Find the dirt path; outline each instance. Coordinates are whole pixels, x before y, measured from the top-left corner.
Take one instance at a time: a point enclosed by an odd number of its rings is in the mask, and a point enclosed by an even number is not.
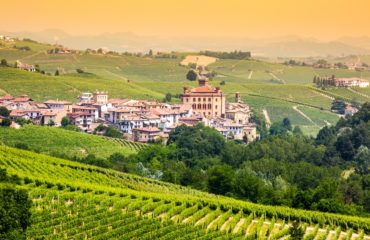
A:
[[[312,119],[300,110],[299,110],[297,106],[293,106],[292,108],[302,116],[305,118],[314,125],[318,127],[319,127]]]
[[[364,93],[359,92],[354,90],[355,89],[349,88],[348,87],[349,92],[350,90],[351,92],[366,98],[369,99],[370,99],[370,96]]]
[[[248,79],[252,79],[251,78],[253,74],[253,71],[252,70],[249,74]]]
[[[331,100],[335,100],[333,99],[335,98],[328,95],[324,94],[318,91],[312,90],[311,91],[320,95]]]
[[[271,121],[268,113],[266,109],[263,109],[262,111],[266,121],[266,126],[268,129],[271,125]]]
[[[104,71],[107,72],[107,73],[117,77],[123,80],[129,80],[127,78],[120,75],[112,72],[105,69]]]
[[[31,55],[26,56],[20,59],[21,60],[22,60],[26,59],[31,58],[40,54],[45,53],[45,51],[41,51],[37,52]]]
[[[284,84],[286,84],[285,80],[282,79],[277,77],[275,74],[271,73],[270,74],[271,76],[277,80],[283,83]]]

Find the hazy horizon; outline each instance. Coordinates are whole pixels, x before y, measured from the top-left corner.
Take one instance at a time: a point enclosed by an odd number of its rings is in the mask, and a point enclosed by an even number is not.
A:
[[[363,0],[351,2],[343,0],[335,0],[321,1],[317,0],[296,2],[292,0],[251,2],[242,0],[231,0],[226,3],[207,0],[201,2],[193,0],[181,1],[160,0],[156,1],[141,0],[133,1],[112,0],[102,1],[74,1],[70,0],[60,1],[35,0],[31,5],[19,0],[4,2],[0,12],[2,19],[0,26],[0,31],[19,32],[38,32],[47,29],[60,29],[71,35],[97,35],[105,33],[112,33],[131,32],[141,36],[154,36],[166,38],[183,37],[215,37],[220,36],[240,39],[245,38],[260,39],[273,38],[292,35],[304,38],[313,38],[323,41],[332,41],[342,37],[355,37],[370,36],[370,28],[367,27],[370,17],[367,12],[370,7],[370,2]],[[16,9],[16,14],[8,9]]]

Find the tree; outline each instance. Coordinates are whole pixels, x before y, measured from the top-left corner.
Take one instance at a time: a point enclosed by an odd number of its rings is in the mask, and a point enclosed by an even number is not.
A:
[[[79,74],[83,74],[84,72],[84,70],[83,70],[79,68],[80,69],[76,69],[76,72]]]
[[[287,130],[292,131],[292,126],[290,121],[289,118],[284,118],[282,124],[283,122],[283,125]]]
[[[171,102],[172,96],[172,94],[170,93],[166,93],[165,98],[165,102]]]
[[[51,119],[50,119],[47,125],[50,126],[54,126],[55,125],[55,121]]]
[[[0,63],[1,66],[8,66],[7,60],[6,59],[2,59]]]
[[[2,118],[1,125],[1,126],[5,127],[9,127],[11,124],[11,120],[8,118],[4,118],[3,120]]]
[[[198,75],[195,70],[191,69],[192,70],[189,70],[186,76],[187,79],[191,81],[195,81],[198,77]]]
[[[293,130],[293,134],[296,136],[303,136],[304,135],[300,127],[299,126],[295,126]]]
[[[59,76],[60,75],[59,70],[56,70],[54,75],[57,76]]]
[[[115,138],[123,138],[123,134],[120,131],[113,127],[108,127],[105,129],[104,136]]]
[[[211,193],[220,194],[224,194],[229,192],[233,192],[234,178],[234,172],[232,168],[230,166],[226,165],[218,165],[220,166],[215,166],[211,167],[208,171],[208,188]]]
[[[14,121],[21,126],[24,126],[26,124],[30,124],[31,122],[31,120],[22,118],[18,118]]]
[[[1,106],[0,109],[0,116],[5,117],[9,117],[10,111],[5,107]]]
[[[220,82],[220,85],[225,85],[226,83],[224,80]]]
[[[363,146],[360,146],[357,153],[354,158],[354,160],[356,164],[356,168],[355,168],[357,173],[365,175],[370,173],[370,151],[367,147]]]
[[[296,221],[294,221],[292,225],[289,229],[290,239],[293,240],[299,240],[303,239],[303,237],[305,233],[303,228],[301,227],[300,226],[298,222]]]
[[[345,104],[344,100],[338,98],[336,99],[332,102],[332,105],[331,110],[338,113],[339,114],[343,114],[345,113],[346,103]]]
[[[70,124],[70,121],[68,117],[66,116],[62,118],[61,122],[61,126],[64,127],[65,127]]]
[[[149,56],[153,56],[153,52],[152,49],[150,49],[148,55]]]

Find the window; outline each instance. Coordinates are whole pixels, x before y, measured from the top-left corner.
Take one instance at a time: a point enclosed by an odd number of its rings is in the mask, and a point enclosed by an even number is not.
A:
[[[218,105],[215,105],[215,109],[218,109]]]
[[[210,104],[208,104],[208,109],[211,109],[212,107],[212,105]]]
[[[198,104],[198,109],[201,109],[202,108],[201,104]]]
[[[203,109],[207,109],[207,105],[205,104],[203,104]]]
[[[218,112],[215,112],[215,115],[218,115]]]
[[[203,101],[206,102],[206,98],[203,98]]]
[[[211,98],[208,98],[208,101],[211,101]]]
[[[190,99],[186,98],[186,102],[189,102],[189,100]]]
[[[196,109],[196,104],[193,104],[192,107],[194,109]]]
[[[198,98],[198,102],[202,101],[201,100],[201,98]]]
[[[196,102],[196,98],[193,98],[193,102]]]
[[[215,100],[217,103],[218,99],[218,98],[216,98]]]

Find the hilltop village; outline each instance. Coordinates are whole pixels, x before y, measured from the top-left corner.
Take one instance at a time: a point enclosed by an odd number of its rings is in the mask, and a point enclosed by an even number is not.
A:
[[[68,101],[58,100],[49,100],[42,103],[35,102],[26,95],[17,97],[5,96],[0,98],[0,106],[7,108],[10,112],[9,118],[12,122],[12,127],[19,128],[19,119],[38,125],[61,126],[62,120],[67,117],[69,122],[77,127],[83,132],[92,133],[100,125],[115,127],[129,140],[139,142],[151,142],[161,138],[165,142],[171,131],[182,124],[193,126],[201,122],[205,125],[214,128],[226,138],[251,142],[257,138],[256,125],[250,122],[251,114],[250,107],[241,101],[240,93],[235,93],[235,102],[227,102],[225,95],[219,87],[214,87],[210,85],[207,78],[203,77],[199,80],[199,86],[192,88],[185,87],[181,98],[182,104],[171,104],[154,101],[114,98],[109,98],[108,93],[103,91],[96,91],[92,93],[83,93],[77,97],[77,102],[74,104]]]

